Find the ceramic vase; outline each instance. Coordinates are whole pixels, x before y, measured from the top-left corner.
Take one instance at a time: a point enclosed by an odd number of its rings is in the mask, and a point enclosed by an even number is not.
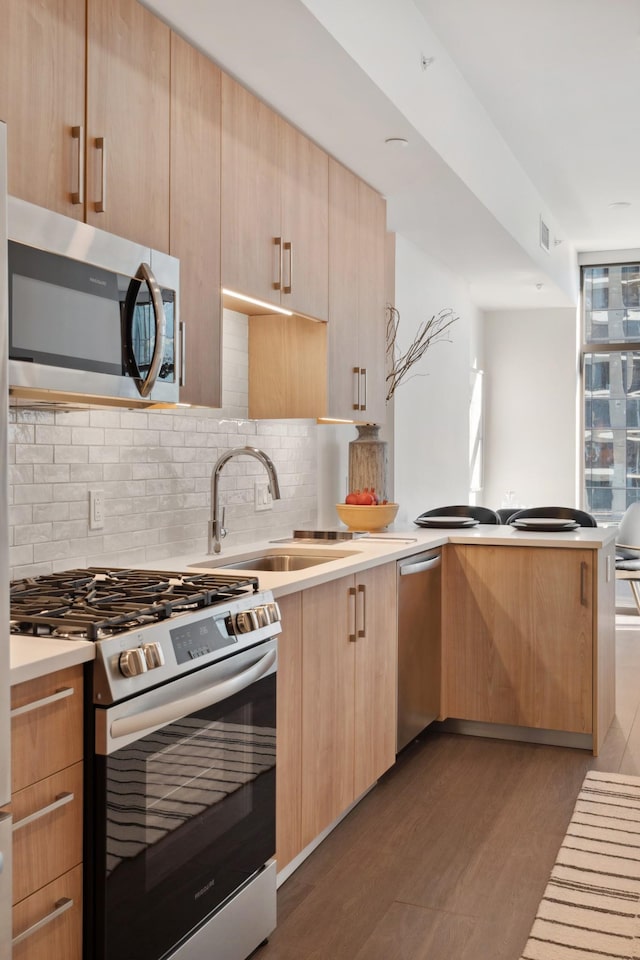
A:
[[[366,488],[373,488],[381,501],[388,498],[388,446],[387,441],[379,439],[380,424],[362,424],[356,426],[358,437],[349,443],[349,492]]]

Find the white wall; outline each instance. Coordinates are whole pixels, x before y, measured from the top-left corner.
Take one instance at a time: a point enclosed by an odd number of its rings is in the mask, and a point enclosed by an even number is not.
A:
[[[410,522],[422,511],[440,505],[470,502],[469,481],[469,414],[470,372],[473,365],[482,366],[480,329],[482,316],[470,300],[466,282],[449,271],[399,234],[396,238],[396,305],[400,313],[399,339],[401,347],[406,348],[413,338],[421,321],[449,306],[460,316],[449,332],[451,341],[434,344],[415,368],[419,375],[403,382],[396,391],[394,406],[395,455],[394,476],[395,498],[400,505],[397,523]]]
[[[578,505],[576,494],[577,457],[576,403],[578,384],[576,313],[570,309],[487,312],[484,319],[484,349],[486,378],[485,477],[484,501],[488,506],[500,507],[506,490],[513,490],[518,506]]]

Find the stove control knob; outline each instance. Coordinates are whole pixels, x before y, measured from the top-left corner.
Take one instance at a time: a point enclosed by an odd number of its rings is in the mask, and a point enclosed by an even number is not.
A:
[[[156,642],[151,642],[143,644],[142,648],[148,670],[154,669],[164,665],[165,661],[163,652],[160,644]]]
[[[269,625],[271,621],[269,611],[267,605],[262,605],[254,608],[254,610],[258,623],[260,627],[267,626]]]
[[[259,629],[259,624],[255,611],[250,609],[248,610],[238,612],[235,616],[235,632],[238,634],[245,634],[253,631]]]
[[[141,648],[137,647],[121,652],[119,659],[119,667],[122,674],[127,678],[131,678],[141,674],[147,671],[147,663],[144,652]]]
[[[273,601],[266,604],[266,606],[271,623],[275,623],[281,621],[281,616],[280,609],[277,602]]]

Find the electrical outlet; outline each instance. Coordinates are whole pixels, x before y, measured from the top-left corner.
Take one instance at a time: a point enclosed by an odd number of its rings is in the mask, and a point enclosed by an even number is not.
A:
[[[254,489],[255,491],[255,511],[264,511],[272,509],[272,499],[268,482],[262,481],[256,481]]]
[[[104,492],[101,490],[89,490],[89,530],[100,529],[104,527]]]

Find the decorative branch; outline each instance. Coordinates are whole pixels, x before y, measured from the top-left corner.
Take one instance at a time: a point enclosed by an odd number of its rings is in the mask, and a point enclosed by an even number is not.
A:
[[[445,308],[428,320],[422,322],[409,348],[402,354],[397,342],[400,314],[396,308],[387,304],[386,348],[389,372],[386,377],[387,390],[386,401],[391,399],[400,383],[404,380],[412,367],[418,362],[433,343],[444,340],[451,342],[450,338],[444,334],[459,317],[449,308]]]

